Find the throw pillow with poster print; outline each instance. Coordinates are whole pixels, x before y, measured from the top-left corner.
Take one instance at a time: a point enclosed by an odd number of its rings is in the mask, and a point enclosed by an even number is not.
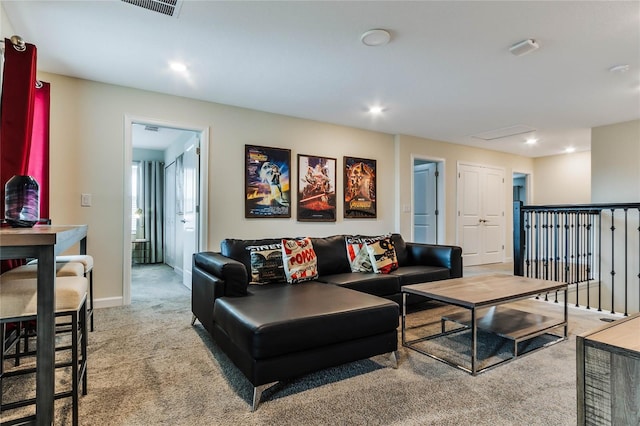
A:
[[[387,274],[399,268],[398,265],[394,245],[391,237],[387,237],[371,243],[366,243],[366,250],[368,251],[373,269],[374,273]]]
[[[283,262],[285,270],[285,275],[289,283],[297,283],[314,279],[318,277],[317,264],[317,257],[315,253],[311,239],[308,237],[295,239],[283,239],[282,244]]]
[[[246,248],[250,253],[251,275],[250,284],[265,284],[285,281],[285,276],[282,255],[282,245],[278,243],[258,246],[250,246]]]
[[[348,259],[352,272],[373,272],[373,267],[372,267],[369,254],[365,246],[365,238],[353,236],[346,236],[345,239]]]

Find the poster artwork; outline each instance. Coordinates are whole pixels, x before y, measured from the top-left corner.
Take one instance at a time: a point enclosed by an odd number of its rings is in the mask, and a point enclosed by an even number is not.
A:
[[[345,174],[344,189],[344,218],[376,218],[376,160],[348,157],[344,157],[344,170]]]
[[[291,217],[290,200],[290,150],[246,145],[245,152],[246,173],[245,178],[245,218],[276,218],[281,217],[286,218]]]
[[[336,166],[336,159],[330,158],[302,155],[298,155],[298,198],[297,215],[299,221],[336,221],[336,192],[335,188]]]

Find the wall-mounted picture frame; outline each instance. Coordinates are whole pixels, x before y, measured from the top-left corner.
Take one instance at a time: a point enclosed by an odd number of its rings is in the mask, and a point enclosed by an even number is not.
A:
[[[336,189],[336,170],[337,160],[334,158],[298,154],[298,168],[297,221],[336,221],[336,208],[337,204]]]
[[[291,150],[253,145],[245,145],[245,218],[291,218],[290,194]]]
[[[344,218],[377,218],[377,209],[376,160],[344,156]]]

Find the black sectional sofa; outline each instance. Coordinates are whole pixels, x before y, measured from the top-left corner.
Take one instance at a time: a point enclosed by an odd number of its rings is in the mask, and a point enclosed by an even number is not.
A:
[[[284,282],[250,286],[251,268],[249,247],[280,243],[281,239],[242,240],[226,239],[221,242],[221,252],[202,252],[193,255],[192,301],[193,323],[198,319],[220,347],[254,386],[252,410],[257,409],[262,392],[274,383],[322,369],[382,354],[389,353],[393,365],[397,367],[397,332],[402,285],[462,277],[461,247],[407,243],[399,234],[391,234],[399,267],[388,274],[352,272],[347,256],[345,234],[311,239],[317,259],[318,276],[315,280],[292,284]]]

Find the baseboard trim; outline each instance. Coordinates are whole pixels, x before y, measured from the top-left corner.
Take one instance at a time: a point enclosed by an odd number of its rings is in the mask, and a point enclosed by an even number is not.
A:
[[[114,297],[106,298],[94,299],[94,307],[97,308],[105,308],[121,306],[123,305],[123,297],[119,296],[121,297]]]

